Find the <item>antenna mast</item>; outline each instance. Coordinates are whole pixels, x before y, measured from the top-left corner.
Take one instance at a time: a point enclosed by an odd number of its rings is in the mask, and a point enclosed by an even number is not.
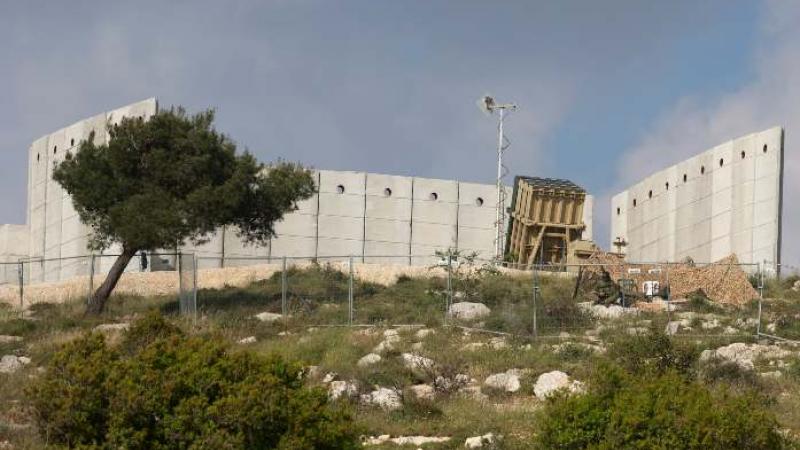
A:
[[[497,169],[496,184],[497,194],[496,215],[495,258],[497,262],[502,262],[504,256],[504,252],[506,228],[506,213],[505,209],[506,201],[506,193],[503,180],[509,172],[508,168],[503,164],[503,157],[505,152],[510,146],[510,140],[504,136],[504,122],[507,110],[512,111],[516,110],[517,105],[513,103],[497,104],[491,96],[485,96],[478,100],[478,107],[487,114],[492,114],[496,109],[499,114],[498,127],[497,162]]]

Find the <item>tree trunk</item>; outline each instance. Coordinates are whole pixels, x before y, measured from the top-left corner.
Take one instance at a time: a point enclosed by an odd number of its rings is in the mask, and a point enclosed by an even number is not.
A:
[[[136,253],[136,249],[124,249],[121,255],[118,256],[108,273],[106,278],[94,293],[87,306],[86,315],[99,315],[104,311],[107,300],[113,291],[127,266],[130,261]]]

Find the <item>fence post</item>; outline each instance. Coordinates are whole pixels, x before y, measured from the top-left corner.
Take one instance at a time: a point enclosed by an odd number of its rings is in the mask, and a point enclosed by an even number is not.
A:
[[[532,292],[533,314],[533,335],[535,339],[538,335],[537,305],[538,282],[537,277],[536,266],[534,263],[532,266]]]
[[[354,263],[352,254],[349,258],[349,265],[348,304],[348,325],[352,327],[353,319],[354,293],[354,270],[353,265]]]
[[[20,307],[21,312],[24,308],[24,262],[19,260],[18,267],[19,293]]]
[[[95,273],[95,255],[93,252],[90,256],[89,279],[88,285],[87,306],[91,301],[94,289],[94,282],[93,284]]]
[[[286,319],[288,314],[287,307],[287,260],[286,256],[283,256],[282,259],[281,288],[281,309],[284,321]]]
[[[667,294],[666,303],[667,314],[669,323],[671,320],[671,289],[669,277],[669,263],[666,263],[666,284],[665,289]]]
[[[447,324],[447,317],[449,313],[453,300],[452,275],[452,255],[448,252],[447,261],[447,290],[444,321],[445,325]]]
[[[197,267],[197,257],[194,252],[192,256],[193,264],[193,284],[192,307],[193,319],[196,326],[197,318],[197,276],[198,272]]]
[[[759,336],[761,335],[762,310],[762,309],[764,282],[763,264],[759,261],[759,297],[757,323],[757,331],[756,335]]]

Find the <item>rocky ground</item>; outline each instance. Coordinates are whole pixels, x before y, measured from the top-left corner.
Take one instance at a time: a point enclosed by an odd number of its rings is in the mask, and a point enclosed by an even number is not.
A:
[[[698,374],[703,367],[728,362],[753,375],[760,390],[774,394],[779,420],[788,433],[800,433],[800,348],[792,343],[753,337],[757,324],[751,311],[724,309],[683,303],[673,310],[645,311],[634,308],[585,304],[576,307],[587,317],[560,329],[550,328],[545,336],[522,335],[494,330],[504,328],[497,320],[498,311],[510,311],[501,304],[484,303],[477,297],[455,299],[447,318],[395,326],[383,321],[367,326],[350,327],[311,325],[308,317],[284,317],[262,303],[225,303],[225,308],[205,308],[195,321],[184,322],[172,316],[193,332],[220,335],[238,349],[264,354],[276,353],[303,363],[305,382],[325,388],[331,400],[351,403],[357,412],[358,424],[364,428],[363,445],[372,448],[525,448],[535,430],[536,414],[553,394],[581,395],[594,367],[610,358],[608,349],[633,336],[664,333],[698,348]],[[102,318],[82,318],[81,303],[37,306],[20,318],[9,315],[0,320],[0,449],[40,448],[42,444],[23,393],[26,380],[36,376],[58,345],[89,329],[116,339],[127,330],[129,322],[155,306],[170,314],[174,299],[156,298],[127,299]],[[395,298],[419,302],[408,293],[431,291],[426,283]],[[765,328],[786,326],[782,321],[765,321]],[[330,314],[327,308],[319,307],[318,314]]]

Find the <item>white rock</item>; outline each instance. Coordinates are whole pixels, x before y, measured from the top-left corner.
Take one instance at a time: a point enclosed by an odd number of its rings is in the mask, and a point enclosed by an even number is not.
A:
[[[647,328],[639,327],[631,327],[626,330],[629,335],[637,336],[646,335],[650,332]]]
[[[4,355],[0,360],[0,373],[4,373],[8,374],[13,373],[20,369],[23,366],[30,363],[30,359],[26,357],[19,357],[12,355]]]
[[[18,336],[3,335],[0,335],[0,344],[5,344],[22,342],[23,338]]]
[[[389,435],[383,435],[376,437],[366,437],[363,443],[364,446],[383,445],[390,443],[398,445],[407,445],[420,446],[432,443],[444,443],[450,441],[451,437],[439,437],[417,436],[402,436],[393,438]]]
[[[409,353],[403,353],[401,356],[404,366],[409,369],[414,370],[431,370],[435,366],[435,362],[431,359],[422,356]]]
[[[486,344],[481,342],[470,342],[472,343],[468,343],[461,347],[462,352],[463,351],[474,351],[482,349],[486,347]]]
[[[791,352],[775,345],[733,343],[727,346],[721,347],[715,350],[705,350],[701,353],[700,360],[705,361],[715,358],[719,358],[735,362],[742,368],[753,369],[755,359],[761,359],[772,360],[784,358],[791,355]]]
[[[427,328],[422,328],[424,329],[420,329],[415,333],[415,337],[418,339],[423,339],[433,334],[435,334],[435,330]]]
[[[441,392],[448,392],[459,389],[469,384],[474,381],[468,375],[462,374],[458,374],[451,378],[441,376],[437,376],[434,380],[434,388]]]
[[[423,348],[424,347],[422,342],[414,342],[416,343],[412,343],[411,348],[415,351],[421,351]]]
[[[581,382],[574,380],[570,380],[569,376],[563,372],[559,371],[552,371],[543,374],[538,377],[534,387],[534,392],[537,397],[542,399],[548,397],[557,391],[564,389],[570,392],[579,392],[583,390],[583,385]]]
[[[484,435],[467,438],[465,442],[465,447],[471,449],[478,448],[482,448],[485,446],[491,446],[498,440],[493,433],[489,433]]]
[[[396,334],[390,334],[385,336],[383,341],[378,344],[371,352],[379,354],[387,351],[391,351],[395,349],[395,344],[399,343],[401,339],[395,330],[386,330],[389,331],[394,331]]]
[[[337,400],[341,398],[354,398],[358,393],[358,386],[356,382],[340,381],[332,381],[329,386],[328,395],[331,400]]]
[[[395,329],[388,329],[383,332],[383,336],[386,338],[394,336],[398,336],[399,338],[399,331]]]
[[[357,367],[366,367],[377,363],[381,361],[381,356],[375,353],[370,353],[361,358],[357,363]]]
[[[499,373],[491,375],[485,379],[484,384],[488,387],[512,393],[518,391],[521,387],[519,376],[519,369],[511,369],[503,373]]]
[[[426,384],[419,384],[417,385],[412,385],[409,389],[414,395],[417,399],[424,400],[433,400],[435,396],[435,390],[433,386]]]
[[[598,318],[605,319],[613,319],[632,314],[637,314],[638,310],[635,308],[624,308],[618,305],[611,305],[607,306],[595,304],[588,302],[579,303],[579,307]]]
[[[257,342],[257,340],[255,336],[250,336],[239,340],[238,343],[241,344],[252,344]]]
[[[766,328],[767,332],[775,334],[774,333],[776,332],[777,328],[777,324],[775,323],[770,323],[766,325]]]
[[[705,321],[701,323],[701,327],[706,330],[708,330],[715,329],[720,327],[720,323],[718,319],[713,319],[709,321]]]
[[[103,333],[110,332],[116,332],[125,331],[130,328],[130,323],[111,323],[109,324],[101,324],[94,327],[94,331],[103,332]]]
[[[377,406],[387,411],[390,411],[400,409],[402,405],[400,394],[394,389],[385,388],[381,387],[377,387],[377,389],[367,394],[363,394],[361,397],[362,404],[373,406]]]
[[[490,338],[488,345],[494,349],[498,350],[509,347],[504,337],[496,337],[491,339]]]
[[[321,382],[325,384],[333,382],[338,376],[338,374],[334,372],[328,372],[330,373],[326,373]]]
[[[254,317],[259,320],[263,322],[273,322],[279,320],[283,317],[282,314],[267,312],[261,312],[263,313],[256,314]]]
[[[483,318],[490,315],[491,311],[485,304],[472,302],[458,302],[452,304],[449,309],[449,315],[457,319],[466,320],[471,320]]]
[[[670,335],[676,335],[679,330],[681,325],[681,321],[671,321],[669,322],[668,322],[665,328],[665,334]]]
[[[739,330],[731,326],[726,326],[724,330],[723,329],[723,334],[738,334],[739,332]]]

